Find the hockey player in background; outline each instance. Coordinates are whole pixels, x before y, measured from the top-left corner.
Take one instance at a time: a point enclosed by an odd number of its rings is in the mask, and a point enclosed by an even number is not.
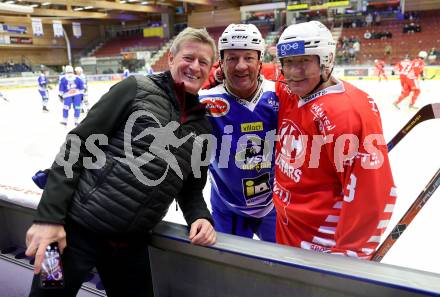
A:
[[[75,68],[75,74],[82,80],[84,89],[82,94],[81,95],[81,112],[84,113],[88,112],[89,108],[88,94],[88,90],[87,79],[83,71],[82,67],[78,66],[76,67]]]
[[[203,90],[199,92],[201,102],[206,103],[208,107],[208,116],[213,127],[213,134],[217,140],[217,147],[214,159],[209,167],[211,183],[211,198],[212,212],[216,231],[252,238],[255,234],[262,240],[274,242],[276,216],[272,201],[273,181],[274,176],[273,167],[273,142],[277,123],[278,100],[275,94],[275,83],[267,80],[260,74],[265,45],[261,34],[255,25],[249,24],[231,24],[225,30],[219,39],[218,48],[220,55],[220,70],[224,83],[208,90]]]
[[[127,78],[130,74],[130,72],[128,68],[127,67],[123,67],[123,71],[122,75],[123,79]]]
[[[74,121],[75,125],[79,124],[80,111],[81,107],[82,92],[84,91],[84,86],[82,80],[78,76],[74,74],[73,68],[70,64],[65,67],[65,75],[61,79],[59,85],[59,91],[63,98],[63,119],[60,124],[67,125],[69,112],[71,106],[73,106],[74,112]]]
[[[420,51],[417,58],[413,59],[410,64],[403,72],[406,75],[404,79],[405,82],[400,95],[397,100],[393,104],[396,108],[400,109],[398,104],[402,101],[412,93],[411,102],[410,100],[409,108],[415,110],[419,108],[414,105],[420,93],[420,85],[419,78],[425,79],[423,77],[423,72],[425,64],[425,60],[427,56],[427,51]]]
[[[43,69],[41,69],[37,80],[38,84],[38,90],[42,99],[42,108],[43,112],[48,112],[47,106],[49,98],[49,94],[48,90],[49,88],[47,75],[47,71]]]
[[[262,66],[261,74],[267,79],[272,81],[276,81],[282,79],[281,67],[280,66],[276,61],[271,61],[267,63],[263,63]]]
[[[62,68],[62,70],[58,77],[58,85],[60,84],[61,80],[65,75],[66,72],[65,71],[66,66],[63,65]],[[62,92],[59,91],[58,96],[61,103],[63,103],[63,96]]]
[[[382,77],[387,81],[388,81],[388,79],[385,73],[385,62],[382,60],[377,59],[375,60],[374,61],[376,70],[377,74],[377,75],[379,82],[381,81]]]
[[[201,89],[209,89],[214,87],[222,83],[223,81],[223,75],[222,70],[220,67],[220,62],[218,61],[216,61],[211,68],[208,78],[203,84]]]
[[[411,64],[411,60],[410,60],[408,55],[406,55],[403,60],[399,61],[395,66],[394,68],[395,72],[399,75],[400,84],[401,82],[402,91],[403,93],[403,90],[406,85],[406,76],[409,71]]]
[[[334,65],[336,43],[327,27],[316,21],[287,26],[282,34],[277,45],[277,53],[281,63],[286,83],[277,82],[276,90],[280,101],[278,132],[279,140],[276,145],[275,166],[274,204],[277,212],[277,242],[283,244],[321,252],[348,256],[363,259],[371,258],[390,219],[396,198],[396,193],[387,153],[387,147],[383,137],[380,114],[373,99],[367,94],[348,83],[337,79],[331,75]]]

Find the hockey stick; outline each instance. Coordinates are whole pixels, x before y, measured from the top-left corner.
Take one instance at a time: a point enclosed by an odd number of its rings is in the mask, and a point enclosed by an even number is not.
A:
[[[374,253],[372,259],[374,261],[380,262],[385,255],[394,244],[406,228],[418,213],[423,206],[439,186],[440,184],[440,168],[434,176],[419,195],[391,232]],[[418,124],[424,121],[437,118],[440,118],[440,103],[434,103],[423,106],[408,122],[393,138],[387,145],[389,153],[399,142],[406,135]]]
[[[399,132],[395,135],[387,145],[389,151],[391,151],[401,140],[407,134],[418,124],[424,121],[437,118],[440,118],[440,103],[433,103],[424,106],[415,114]]]
[[[0,96],[4,101],[9,102],[11,102],[9,100],[0,93]]]
[[[433,177],[400,220],[383,242],[378,248],[373,255],[372,260],[375,261],[380,262],[385,255],[394,244],[408,226],[426,203],[440,185],[440,168]]]
[[[427,78],[424,78],[430,80],[434,79],[437,75],[437,73],[434,73],[431,77]]]

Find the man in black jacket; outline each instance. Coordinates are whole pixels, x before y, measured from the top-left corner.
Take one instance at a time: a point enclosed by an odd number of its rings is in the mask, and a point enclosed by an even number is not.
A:
[[[207,76],[215,58],[215,43],[204,29],[187,28],[178,35],[172,45],[168,59],[170,71],[148,77],[131,76],[116,85],[95,104],[81,124],[68,134],[66,141],[51,168],[33,224],[26,234],[27,256],[35,256],[35,273],[30,296],[75,296],[88,272],[96,266],[108,296],[154,296],[153,292],[147,246],[149,232],[165,215],[173,199],[177,200],[190,227],[189,238],[193,244],[210,245],[215,243],[216,235],[211,223],[212,219],[201,193],[206,183],[207,169],[201,160],[209,156],[203,143],[198,136],[211,133],[211,127],[204,116],[205,107],[199,103],[197,93]],[[42,288],[39,276],[46,247],[56,241],[61,249],[64,272],[64,288],[49,290]]]

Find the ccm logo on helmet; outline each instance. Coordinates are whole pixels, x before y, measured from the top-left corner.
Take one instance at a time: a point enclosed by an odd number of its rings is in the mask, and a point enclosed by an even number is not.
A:
[[[297,55],[301,55],[305,54],[305,50],[304,41],[294,41],[296,42],[292,42],[279,44],[277,46],[278,57],[283,58],[281,57],[288,56]]]
[[[233,38],[231,39],[239,39],[240,40],[249,38],[247,37],[249,36],[236,35],[231,37]]]

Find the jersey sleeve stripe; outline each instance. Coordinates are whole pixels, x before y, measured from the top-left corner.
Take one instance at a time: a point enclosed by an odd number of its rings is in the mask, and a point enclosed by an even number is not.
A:
[[[333,247],[337,244],[336,243],[334,240],[322,238],[320,237],[314,236],[312,241],[314,242],[312,243],[320,244],[318,245],[329,247]]]
[[[336,230],[336,228],[335,227],[325,226],[320,226],[318,231],[321,233],[328,234],[335,234]]]
[[[380,229],[384,229],[388,226],[389,220],[381,220],[379,223],[377,228]]]
[[[325,221],[326,222],[335,223],[339,222],[339,216],[332,215],[328,215]]]

